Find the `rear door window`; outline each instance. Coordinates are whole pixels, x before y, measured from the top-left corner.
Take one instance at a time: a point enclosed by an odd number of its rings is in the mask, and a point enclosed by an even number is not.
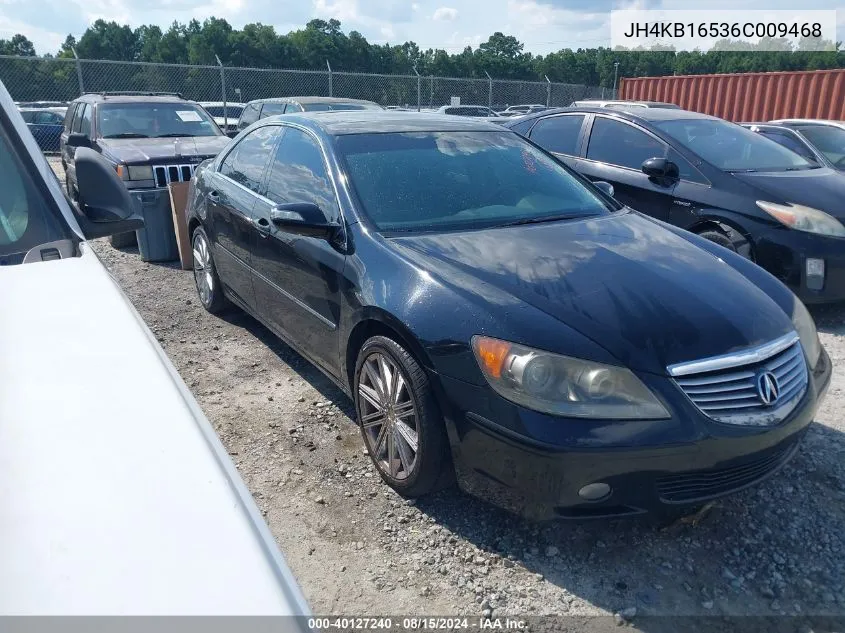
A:
[[[87,104],[79,104],[75,112],[73,121],[72,126],[72,132],[81,132],[81,127],[82,119],[84,111],[89,107]]]
[[[261,113],[261,118],[271,116],[280,115],[285,113],[285,103],[265,103],[262,108]]]
[[[258,194],[263,194],[263,182],[265,170],[280,129],[278,126],[267,125],[254,130],[240,140],[225,158],[220,168],[220,173]]]
[[[588,159],[637,170],[640,170],[644,161],[650,158],[666,156],[667,146],[643,131],[629,124],[603,116],[596,116],[591,130],[586,159]]]
[[[758,132],[765,137],[770,139],[813,162],[817,162],[812,151],[790,133],[776,130],[766,129],[762,129]]]
[[[549,151],[573,156],[577,155],[578,143],[585,115],[562,115],[539,120],[530,132],[530,139]]]
[[[87,106],[83,111],[81,118],[80,129],[79,131],[86,136],[90,138],[92,131],[92,116],[93,106]]]
[[[247,127],[259,119],[259,114],[260,104],[250,104],[244,108],[239,123],[239,127],[243,128]]]

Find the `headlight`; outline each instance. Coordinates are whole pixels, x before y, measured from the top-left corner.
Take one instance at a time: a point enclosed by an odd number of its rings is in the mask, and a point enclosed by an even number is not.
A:
[[[153,180],[154,178],[152,166],[147,165],[141,166],[127,166],[119,163],[116,168],[117,173],[120,178],[124,180],[138,181],[141,180]]]
[[[793,309],[792,320],[794,327],[799,335],[800,341],[811,368],[816,366],[818,360],[821,352],[821,346],[814,321],[807,309],[798,297],[795,295]]]
[[[757,205],[780,223],[792,229],[829,236],[845,237],[845,226],[838,220],[829,214],[819,210],[801,205],[790,204],[784,205],[763,201],[756,201]]]
[[[504,398],[533,410],[560,416],[611,419],[652,419],[669,417],[668,413],[647,387],[628,369],[555,354],[500,340],[481,336],[473,336],[472,346],[481,369],[490,386]]]

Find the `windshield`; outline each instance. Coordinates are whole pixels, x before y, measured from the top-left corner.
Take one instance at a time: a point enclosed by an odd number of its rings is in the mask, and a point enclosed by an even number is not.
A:
[[[348,167],[347,172],[367,215],[380,231],[439,231],[480,228],[567,218],[577,218],[607,214],[611,209],[556,161],[511,132],[430,132],[350,135],[338,137],[337,146]]]
[[[225,115],[224,114],[224,109],[222,105],[218,106],[204,106],[205,110],[213,117],[223,117],[225,116],[236,119],[240,117],[243,107],[239,106],[227,105]]]
[[[308,104],[301,104],[305,111],[313,112],[314,111],[335,111],[382,110],[381,106],[376,104],[362,103],[312,103]]]
[[[176,137],[221,136],[220,130],[209,116],[201,107],[187,103],[102,103],[98,109],[98,129],[100,138],[153,138]]]
[[[845,169],[845,129],[833,126],[819,125],[810,125],[797,128],[831,163],[839,169]]]
[[[765,171],[769,172],[811,169],[819,167],[779,144],[741,126],[718,119],[678,119],[654,122],[660,128],[695,154],[716,167],[726,171],[745,172]]]

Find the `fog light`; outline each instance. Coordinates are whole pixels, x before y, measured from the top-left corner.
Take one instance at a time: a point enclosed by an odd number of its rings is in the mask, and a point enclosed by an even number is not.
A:
[[[601,482],[589,484],[581,488],[578,492],[579,497],[588,501],[598,501],[607,497],[611,493],[611,488],[608,484]]]
[[[825,259],[807,258],[805,263],[806,277],[806,284],[808,289],[815,290],[819,290],[823,289],[825,272]]]

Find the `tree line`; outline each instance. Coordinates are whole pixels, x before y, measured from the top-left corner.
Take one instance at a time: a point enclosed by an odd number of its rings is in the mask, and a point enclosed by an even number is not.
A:
[[[630,77],[693,74],[806,70],[845,68],[845,50],[805,50],[800,44],[795,51],[788,41],[781,40],[776,51],[749,50],[750,46],[731,46],[729,42],[706,52],[676,52],[672,50],[615,50],[603,47],[595,48],[564,49],[545,55],[532,55],[516,37],[497,32],[476,48],[466,47],[459,54],[440,49],[421,49],[414,41],[396,45],[371,43],[358,31],[344,32],[338,20],[313,19],[301,29],[285,34],[278,34],[273,26],[255,23],[236,30],[225,20],[212,17],[201,22],[193,20],[186,24],[175,22],[165,30],[153,24],[134,28],[98,19],[77,39],[69,34],[59,50],[44,57],[72,57],[74,48],[81,59],[215,65],[217,57],[227,66],[325,70],[327,60],[333,70],[391,74],[413,74],[414,70],[424,76],[467,77],[506,79],[556,82],[611,87],[616,77]],[[23,35],[19,33],[8,40],[0,39],[0,55],[36,56],[35,46]]]

